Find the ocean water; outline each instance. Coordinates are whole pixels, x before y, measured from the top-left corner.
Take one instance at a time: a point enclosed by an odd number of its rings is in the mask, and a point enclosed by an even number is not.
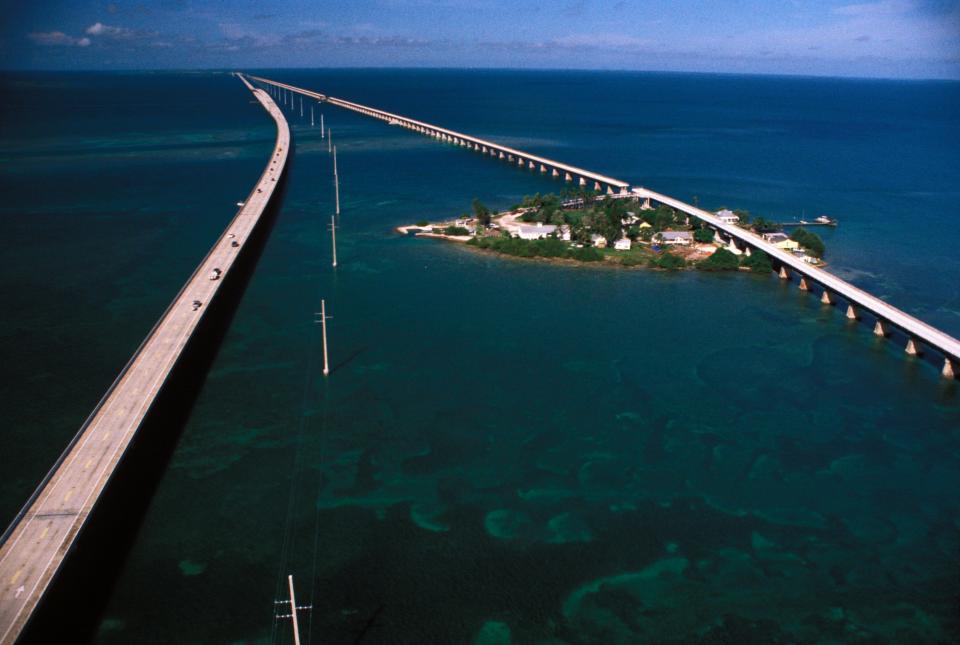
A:
[[[342,209],[338,233],[339,268],[330,268],[331,161],[318,129],[294,110],[295,158],[282,211],[121,573],[98,631],[98,643],[290,642],[289,622],[273,618],[286,574],[295,575],[304,639],[321,643],[952,642],[960,631],[960,388],[940,380],[935,368],[774,277],[664,273],[545,265],[392,234],[395,225],[466,211],[474,196],[497,208],[562,186],[553,180],[324,105],[338,150]],[[960,84],[700,75],[551,72],[303,70],[261,74],[514,145],[712,207],[741,207],[774,220],[828,212],[842,224],[824,232],[831,270],[955,335],[960,334],[960,235],[953,224],[960,185]],[[239,82],[225,74],[5,75],[0,123],[0,258],[2,390],[0,512],[11,518],[248,191],[269,155],[273,125]],[[329,304],[332,375],[324,380],[314,314],[322,297]]]

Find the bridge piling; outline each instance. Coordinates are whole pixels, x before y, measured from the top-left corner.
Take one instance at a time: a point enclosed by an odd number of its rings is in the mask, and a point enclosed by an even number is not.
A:
[[[919,345],[913,337],[909,337],[906,344],[905,351],[908,355],[915,356],[919,356],[921,352]]]
[[[857,310],[853,304],[848,304],[846,312],[846,317],[848,320],[855,321],[859,319],[859,316]]]
[[[827,305],[834,305],[835,303],[833,298],[831,294],[828,290],[824,289],[821,296],[820,300],[822,304]]]

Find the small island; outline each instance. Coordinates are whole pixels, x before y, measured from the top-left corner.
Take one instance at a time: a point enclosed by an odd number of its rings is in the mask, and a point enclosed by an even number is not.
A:
[[[653,207],[649,201],[630,196],[624,197],[598,194],[588,190],[568,190],[560,195],[553,194],[526,196],[518,205],[496,214],[478,200],[473,199],[472,212],[447,221],[433,222],[424,220],[395,229],[402,234],[436,238],[463,243],[486,251],[523,258],[582,263],[603,263],[610,266],[651,268],[671,271],[680,270],[771,272],[772,267],[769,257],[761,251],[741,250],[729,241],[720,239],[715,230],[685,213],[664,205]],[[752,218],[747,211],[721,208],[714,214],[726,224],[735,225],[754,232],[770,243],[813,265],[823,265],[824,243],[818,235],[802,227],[797,228],[788,236],[781,226],[761,217]]]

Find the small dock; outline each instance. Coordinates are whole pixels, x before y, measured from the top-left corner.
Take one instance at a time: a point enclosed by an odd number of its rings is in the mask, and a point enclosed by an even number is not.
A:
[[[12,644],[20,635],[69,554],[77,538],[175,366],[257,226],[279,184],[286,165],[291,141],[289,127],[280,109],[265,90],[254,88],[243,76],[237,75],[277,124],[276,142],[266,168],[239,210],[158,321],[0,540],[0,643],[4,645]]]
[[[784,227],[799,227],[818,226],[835,227],[839,224],[837,221],[832,219],[828,221],[809,221],[803,220],[783,222],[777,222],[775,226]]]

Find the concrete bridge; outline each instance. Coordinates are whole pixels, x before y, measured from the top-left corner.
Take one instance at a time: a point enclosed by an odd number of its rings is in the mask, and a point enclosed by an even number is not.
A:
[[[704,222],[717,231],[721,232],[739,246],[763,251],[769,256],[782,279],[789,280],[792,273],[799,277],[799,288],[810,292],[815,286],[821,291],[821,301],[831,306],[839,297],[847,303],[846,317],[857,321],[865,311],[875,319],[874,333],[885,338],[893,328],[899,329],[907,338],[905,352],[914,355],[922,353],[924,345],[940,353],[943,357],[942,375],[947,378],[955,378],[960,357],[960,341],[857,287],[776,247],[752,232],[735,225],[727,224],[711,213],[679,200],[639,186],[630,191],[641,199],[649,199],[686,213]]]
[[[16,640],[69,554],[77,538],[167,380],[246,245],[280,182],[288,157],[291,136],[285,117],[266,92],[241,79],[277,124],[277,137],[269,162],[246,201],[185,284],[2,537],[0,548],[0,643],[6,645]]]
[[[810,292],[816,285],[820,290],[823,304],[834,304],[838,297],[847,303],[846,317],[857,321],[865,311],[875,319],[874,333],[885,338],[896,327],[907,337],[906,352],[915,355],[922,353],[924,346],[941,354],[943,358],[942,376],[954,379],[960,359],[960,341],[820,268],[815,267],[767,242],[757,235],[737,226],[726,224],[710,212],[666,195],[642,187],[630,188],[626,182],[437,126],[363,105],[259,77],[250,78],[283,91],[298,93],[445,141],[514,163],[519,166],[576,182],[617,198],[633,198],[658,202],[686,213],[725,235],[738,247],[761,250],[769,255],[782,280],[791,280],[791,272],[799,277],[799,287]]]
[[[621,193],[628,194],[629,183],[621,180],[515,149],[493,142],[385,111],[286,84],[255,76],[250,77],[264,84],[313,98],[322,101],[423,134],[454,145],[459,145],[524,168],[557,177],[597,191],[609,194]]]

